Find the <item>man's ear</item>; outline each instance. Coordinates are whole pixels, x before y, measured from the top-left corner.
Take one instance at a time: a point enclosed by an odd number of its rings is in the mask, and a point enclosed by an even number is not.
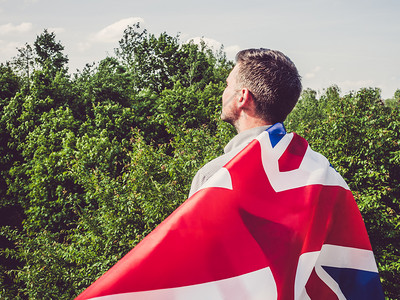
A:
[[[254,101],[253,96],[250,91],[246,88],[242,88],[240,91],[240,93],[239,106],[244,108],[247,107],[252,106]]]

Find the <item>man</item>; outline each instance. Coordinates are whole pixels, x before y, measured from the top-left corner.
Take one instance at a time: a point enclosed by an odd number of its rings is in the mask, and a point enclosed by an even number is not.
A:
[[[255,138],[273,124],[284,121],[297,102],[302,88],[299,74],[293,62],[281,52],[267,49],[247,49],[239,52],[236,57],[236,64],[226,80],[227,85],[222,97],[222,108],[221,119],[233,125],[238,133],[224,148],[225,154],[209,162],[197,172],[193,180],[189,195],[193,195],[209,178],[228,162]]]

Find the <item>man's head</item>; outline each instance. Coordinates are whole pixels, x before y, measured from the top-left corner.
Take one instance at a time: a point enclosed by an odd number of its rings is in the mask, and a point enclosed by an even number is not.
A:
[[[268,124],[273,124],[277,122],[283,122],[294,107],[298,100],[302,89],[301,83],[301,79],[293,62],[286,56],[279,51],[264,49],[247,49],[239,52],[236,57],[236,65],[227,80],[228,85],[227,90],[230,83],[232,86],[225,97],[225,101],[229,106],[229,101],[242,90],[248,90],[255,103],[255,111],[258,117],[265,121]],[[238,111],[228,111],[230,115],[230,119],[226,118],[227,112],[224,119],[224,108],[222,118],[233,124],[232,118],[238,115]]]

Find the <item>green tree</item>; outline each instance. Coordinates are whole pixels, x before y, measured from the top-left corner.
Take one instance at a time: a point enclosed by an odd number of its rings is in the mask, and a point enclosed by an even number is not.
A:
[[[34,43],[34,47],[36,55],[36,60],[39,65],[43,67],[47,64],[51,66],[55,69],[62,69],[68,62],[68,58],[61,52],[64,50],[64,46],[60,42],[56,42],[55,37],[56,37],[54,32],[49,33],[46,28],[43,33],[38,36],[37,37]]]
[[[200,46],[193,43],[188,43],[184,44],[180,43],[179,36],[172,37],[165,33],[161,33],[159,37],[148,33],[146,29],[141,29],[139,23],[132,26],[128,26],[119,44],[119,48],[115,49],[116,56],[127,66],[132,75],[134,87],[138,90],[143,89],[149,89],[158,93],[167,88],[172,88],[174,83],[179,81],[185,87],[189,86],[193,84],[197,84],[198,88],[202,88],[211,81],[217,82],[226,78],[226,68],[232,65],[227,61],[225,55],[222,51],[215,53],[207,47],[204,43]]]
[[[25,47],[20,48],[16,49],[18,50],[18,55],[13,59],[12,64],[15,68],[16,72],[18,72],[21,76],[25,84],[25,86],[29,91],[30,82],[30,78],[32,73],[35,68],[34,52],[33,51],[32,46],[27,43],[26,42]]]
[[[394,95],[394,99],[397,101],[400,101],[400,89],[397,89]]]
[[[120,55],[103,59],[99,64],[87,65],[82,72],[69,76],[67,72],[66,57],[62,54],[63,46],[55,41],[55,36],[45,31],[34,43],[34,48],[27,46],[21,70],[14,64],[18,77],[8,68],[3,69],[5,99],[2,103],[1,123],[7,143],[3,151],[8,160],[2,171],[5,182],[0,213],[5,215],[11,211],[14,222],[2,222],[0,232],[5,243],[1,251],[0,297],[21,299],[71,299],[109,268],[186,199],[190,183],[190,178],[203,161],[222,151],[219,141],[227,138],[231,132],[217,125],[223,74],[227,74],[231,65],[221,54],[215,54],[204,45],[181,44],[176,37],[171,37],[164,33],[158,37],[145,33],[141,39],[132,31],[128,32],[129,44],[136,53],[132,62]]]
[[[0,98],[2,102],[0,104],[0,108],[2,109],[6,103],[6,101],[14,96],[18,91],[20,87],[20,82],[18,77],[13,70],[11,64],[7,63],[9,64],[0,64]]]
[[[393,108],[398,108],[400,105],[400,89],[397,89],[392,99],[386,99],[384,103],[385,103],[386,106]]]

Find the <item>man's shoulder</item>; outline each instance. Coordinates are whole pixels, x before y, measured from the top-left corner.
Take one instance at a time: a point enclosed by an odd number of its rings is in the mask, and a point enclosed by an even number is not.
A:
[[[228,163],[234,156],[233,152],[232,151],[230,152],[222,155],[212,160],[207,163],[201,168],[198,171],[194,177],[192,181],[192,183],[189,196],[190,195],[194,194],[200,187],[220,169]]]
[[[198,171],[193,179],[189,195],[191,195],[195,192],[210,178],[218,171],[223,167],[232,159],[262,132],[271,126],[267,125],[250,129],[246,131],[240,133],[235,136],[231,140],[224,149],[225,153],[207,163]]]

